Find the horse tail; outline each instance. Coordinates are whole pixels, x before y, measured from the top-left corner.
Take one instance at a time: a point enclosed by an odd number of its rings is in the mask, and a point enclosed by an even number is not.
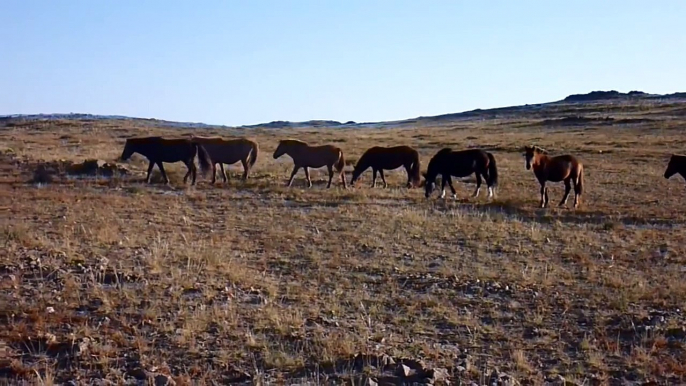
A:
[[[488,152],[487,151],[487,156],[489,160],[489,167],[488,165],[489,173],[489,177],[490,181],[488,185],[496,187],[498,183],[498,174],[495,157],[494,157],[492,153]]]
[[[584,169],[582,164],[578,164],[579,170],[579,174],[577,178],[576,185],[577,190],[579,197],[583,192],[583,187],[584,183],[583,174]]]
[[[251,147],[251,151],[249,163],[251,168],[255,165],[259,151],[259,146],[256,142],[252,142]]]
[[[345,159],[342,150],[338,149],[339,156],[337,161],[334,166],[338,172],[340,172],[344,169],[345,165]]]
[[[419,185],[421,181],[420,172],[420,161],[419,156],[417,152],[416,151],[413,155],[413,160],[411,168],[411,175],[416,184]]]
[[[213,169],[213,162],[209,154],[206,150],[201,144],[197,142],[193,142],[199,162],[201,171],[205,177],[209,171]]]

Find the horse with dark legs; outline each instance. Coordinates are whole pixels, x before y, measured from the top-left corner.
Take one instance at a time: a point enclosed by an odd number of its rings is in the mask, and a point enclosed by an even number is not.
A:
[[[404,167],[407,173],[407,187],[410,188],[420,184],[420,163],[418,151],[408,146],[401,146],[385,147],[375,146],[366,150],[357,162],[354,168],[350,185],[353,186],[360,176],[364,172],[371,167],[373,172],[371,187],[376,187],[377,174],[380,175],[385,189],[388,186],[384,175],[384,170],[392,170],[400,167]]]
[[[537,146],[531,145],[525,146],[526,170],[532,169],[541,187],[540,193],[541,197],[540,207],[544,208],[548,206],[549,199],[548,194],[547,181],[554,182],[559,182],[563,181],[565,186],[565,192],[563,197],[559,204],[560,207],[565,206],[573,185],[575,194],[574,199],[574,208],[578,207],[581,196],[583,192],[583,165],[574,156],[570,155],[549,156],[547,151]]]
[[[339,173],[344,188],[348,188],[347,187],[344,171],[345,161],[342,150],[338,147],[331,145],[325,145],[313,146],[302,141],[290,139],[280,141],[273,155],[274,160],[285,154],[290,156],[294,162],[294,167],[286,186],[290,187],[296,174],[300,168],[303,168],[309,189],[313,186],[310,177],[309,168],[316,168],[327,167],[329,177],[327,187],[330,188],[334,174],[334,169]]]
[[[242,178],[243,182],[248,179],[249,173],[256,162],[259,151],[259,147],[257,143],[246,138],[226,139],[219,137],[206,137],[191,135],[191,140],[199,143],[206,149],[212,160],[212,184],[216,183],[216,164],[219,164],[224,183],[228,181],[229,177],[225,171],[223,165],[225,164],[229,165],[234,164],[240,161],[243,167],[244,171]]]
[[[686,156],[673,154],[671,156],[664,174],[664,178],[667,179],[671,178],[675,174],[679,174],[686,179]]]
[[[429,162],[426,173],[424,175],[425,197],[428,198],[431,194],[435,186],[436,177],[440,174],[442,177],[442,189],[441,198],[445,198],[445,191],[446,183],[450,188],[455,199],[457,196],[456,191],[453,185],[451,176],[460,178],[475,174],[477,185],[473,197],[478,197],[482,183],[482,177],[486,181],[488,188],[488,199],[494,197],[495,192],[498,182],[498,173],[495,159],[492,153],[479,149],[471,149],[458,151],[454,151],[450,148],[443,148],[434,155]]]
[[[204,176],[212,168],[211,159],[202,145],[189,139],[169,139],[156,136],[146,137],[130,138],[126,140],[125,146],[123,152],[120,157],[120,161],[127,161],[134,153],[138,153],[149,159],[149,164],[146,177],[146,183],[150,183],[150,176],[155,164],[160,170],[165,184],[169,184],[169,180],[163,166],[163,163],[170,163],[183,162],[188,169],[183,181],[186,183],[189,176],[192,176],[192,180],[191,185],[195,185],[197,169],[194,160],[197,155],[201,170]]]

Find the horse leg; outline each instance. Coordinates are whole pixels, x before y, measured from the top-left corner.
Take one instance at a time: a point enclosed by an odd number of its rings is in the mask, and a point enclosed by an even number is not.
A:
[[[347,185],[345,175],[345,171],[342,169],[340,172],[340,176],[343,186],[344,189],[347,189]]]
[[[581,184],[583,183],[580,179],[584,177],[579,176],[575,179],[574,190],[575,195],[574,198],[574,206],[575,210],[577,208],[579,204],[579,200],[581,196],[581,192],[582,188]]]
[[[541,183],[540,194],[540,207],[544,209],[547,204],[547,188],[545,182],[543,182]]]
[[[296,165],[292,171],[291,175],[286,185],[288,187],[290,187],[292,184],[292,180],[293,182],[294,177],[298,171],[300,167]]]
[[[448,182],[446,177],[444,176],[442,176],[441,180],[441,193],[440,197],[442,200],[445,196],[445,189],[447,182]]]
[[[489,176],[484,175],[484,180],[485,178],[488,188],[488,197],[486,198],[490,199],[494,197],[494,186],[492,185],[492,181]]]
[[[373,168],[373,176],[371,186],[371,188],[374,188],[376,185],[377,174],[378,170],[375,168]]]
[[[223,179],[224,182],[227,183],[229,181],[230,177],[228,173],[227,174],[223,166],[223,163],[219,163],[220,167],[220,169]]]
[[[408,176],[407,185],[406,185],[408,189],[412,187],[411,168],[411,166],[406,164],[404,167],[406,171]]]
[[[248,164],[246,160],[241,160],[244,170],[244,175],[243,173],[242,179],[243,181],[247,180],[249,172],[249,168]]]
[[[562,199],[559,204],[559,208],[565,206],[568,199],[568,197],[571,191],[571,177],[568,178],[564,180],[565,190],[564,195]]]
[[[308,185],[308,188],[311,188],[312,186],[312,184],[310,176],[309,169],[308,167],[304,167],[305,177],[306,175],[306,181]]]
[[[476,175],[476,188],[474,194],[473,192],[473,196],[474,198],[478,197],[478,196],[480,192],[480,188],[482,183],[482,179],[480,173],[477,172]]]
[[[454,200],[455,199],[457,198],[456,190],[453,185],[453,182],[451,176],[448,176],[446,179],[449,186],[452,192],[452,196]]]
[[[146,180],[145,180],[149,185],[150,181],[151,173],[154,167],[155,163],[156,162],[150,161],[149,164],[147,171]]]
[[[329,181],[328,179],[327,189],[330,188],[334,174],[333,167],[332,165],[327,165],[327,167],[329,175]]]
[[[168,185],[170,181],[169,180],[163,166],[163,162],[159,161],[157,164],[161,172],[163,179],[164,183]]]
[[[383,174],[383,169],[379,169],[379,173],[381,178],[384,185],[384,188],[387,188],[387,183],[385,179],[384,172]]]

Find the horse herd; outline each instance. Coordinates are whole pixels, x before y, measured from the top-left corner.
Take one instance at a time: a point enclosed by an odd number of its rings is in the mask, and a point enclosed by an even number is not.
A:
[[[408,146],[385,147],[375,146],[366,150],[355,165],[350,183],[352,187],[366,169],[372,168],[372,187],[376,186],[377,175],[381,177],[384,187],[388,186],[383,171],[404,167],[407,173],[407,187],[425,187],[425,197],[429,198],[436,186],[436,178],[441,175],[441,199],[445,196],[446,184],[450,187],[454,198],[456,193],[451,177],[463,178],[475,173],[477,186],[472,197],[478,197],[483,180],[488,186],[488,198],[493,198],[498,181],[498,172],[495,158],[492,153],[480,149],[454,150],[444,147],[432,157],[423,176],[424,180],[420,182],[420,163],[418,151]],[[120,160],[125,161],[137,152],[149,160],[145,183],[150,183],[151,172],[157,164],[165,184],[170,183],[162,163],[184,162],[188,170],[183,179],[185,185],[190,176],[195,186],[197,170],[194,160],[197,156],[203,175],[212,172],[212,183],[216,183],[216,165],[219,164],[224,182],[229,180],[222,164],[232,165],[240,161],[244,169],[243,180],[247,179],[257,159],[259,148],[257,143],[246,138],[226,139],[219,137],[205,137],[193,135],[187,138],[140,137],[127,139]],[[551,156],[539,146],[527,145],[524,149],[527,169],[533,172],[540,185],[540,207],[545,208],[549,203],[547,182],[564,182],[565,192],[558,206],[565,206],[573,186],[574,192],[574,208],[578,207],[584,186],[584,166],[572,155]],[[342,149],[331,144],[314,146],[295,139],[280,140],[272,157],[277,159],[285,154],[292,158],[294,166],[287,184],[290,188],[296,173],[303,168],[308,187],[312,186],[309,169],[327,167],[329,189],[337,172],[344,188],[348,188],[344,172],[345,160]],[[686,156],[672,155],[664,175],[667,179],[678,173],[686,178]]]

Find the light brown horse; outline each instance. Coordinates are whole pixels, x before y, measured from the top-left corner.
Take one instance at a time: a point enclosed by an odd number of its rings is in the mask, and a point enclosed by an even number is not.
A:
[[[240,161],[244,169],[242,179],[245,180],[249,177],[249,172],[256,162],[259,151],[259,147],[257,143],[246,138],[226,139],[217,136],[213,137],[205,137],[192,135],[191,139],[203,145],[209,154],[212,161],[212,185],[216,180],[216,164],[219,164],[224,183],[228,181],[228,176],[224,169],[223,164],[231,165]]]
[[[182,162],[187,166],[188,171],[184,177],[184,184],[186,183],[189,176],[193,176],[191,185],[195,185],[197,169],[194,162],[194,157],[198,157],[202,173],[206,174],[212,167],[209,155],[202,145],[189,139],[169,139],[156,136],[151,137],[146,137],[130,138],[126,140],[125,146],[120,158],[123,162],[127,160],[136,152],[146,157],[149,161],[146,178],[146,183],[150,183],[150,178],[154,165],[158,165],[165,184],[170,183],[163,166],[163,163],[169,163]]]
[[[327,188],[330,188],[334,174],[334,167],[339,174],[345,189],[347,186],[344,172],[345,160],[342,150],[338,147],[331,145],[312,146],[302,141],[290,139],[280,141],[273,155],[274,160],[285,154],[289,155],[292,159],[294,163],[294,168],[286,186],[290,187],[295,176],[299,169],[303,167],[308,187],[312,187],[312,183],[310,177],[309,168],[320,168],[326,166],[328,170],[329,178]]]
[[[537,146],[528,145],[524,147],[526,160],[526,169],[529,170],[533,167],[534,173],[541,186],[541,201],[540,206],[543,208],[547,207],[549,201],[548,194],[547,181],[556,182],[564,181],[565,187],[565,192],[563,197],[559,204],[560,207],[565,206],[572,187],[572,183],[574,183],[574,208],[578,207],[580,198],[583,191],[583,165],[573,155],[561,155],[552,157],[548,155],[547,151]]]
[[[371,167],[373,172],[371,187],[375,187],[378,172],[386,189],[387,185],[384,174],[384,170],[392,170],[400,167],[404,167],[408,175],[407,187],[409,188],[420,184],[420,162],[418,152],[414,149],[408,146],[400,146],[384,147],[376,146],[372,147],[365,151],[356,164],[352,173],[351,186],[353,186],[362,173]]]

